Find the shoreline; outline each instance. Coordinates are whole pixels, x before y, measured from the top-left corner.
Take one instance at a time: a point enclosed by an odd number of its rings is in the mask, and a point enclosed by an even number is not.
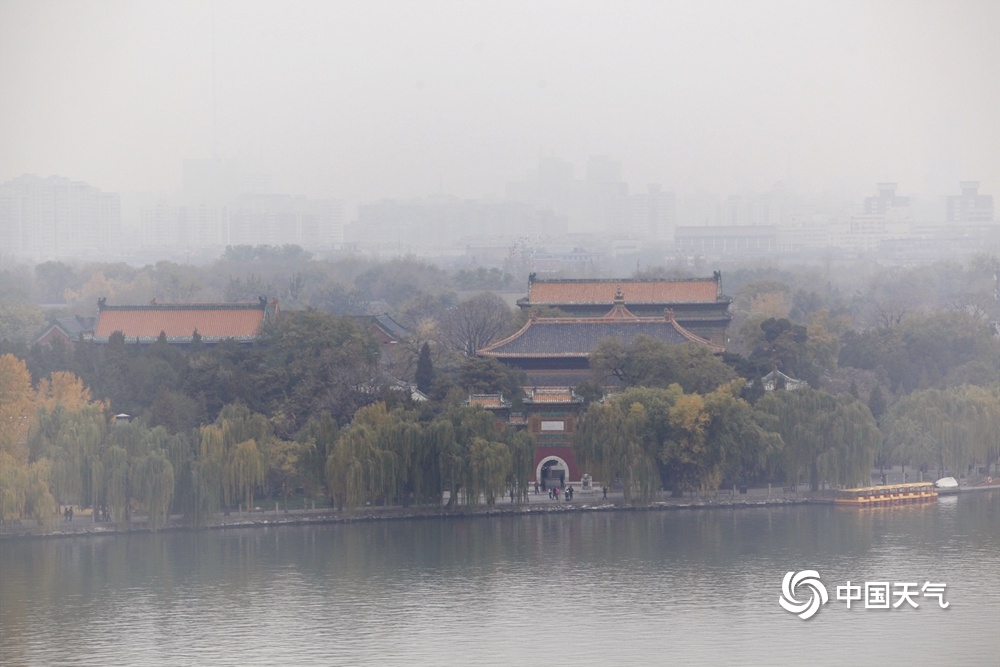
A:
[[[364,508],[348,511],[325,509],[217,515],[211,523],[199,528],[194,528],[182,523],[179,517],[160,529],[156,533],[241,529],[290,525],[312,525],[411,520],[467,519],[502,516],[522,516],[590,512],[638,512],[720,508],[734,509],[811,504],[819,504],[814,500],[804,497],[771,496],[752,498],[682,498],[654,502],[647,506],[608,501],[594,503],[586,501],[484,506],[471,508],[463,506],[448,510],[435,507],[409,507]],[[61,521],[51,526],[32,524],[13,527],[5,526],[0,532],[0,541],[18,539],[44,539],[137,534],[152,534],[144,521],[136,521],[130,526],[120,528],[112,525],[89,521],[68,525]]]

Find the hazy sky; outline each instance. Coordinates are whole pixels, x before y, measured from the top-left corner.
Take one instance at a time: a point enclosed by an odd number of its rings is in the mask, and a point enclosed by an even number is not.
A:
[[[957,192],[959,179],[981,180],[983,191],[1000,197],[1000,2],[836,1],[673,2],[515,1],[408,2],[250,1],[155,2],[0,0],[0,181],[27,172],[63,175],[115,191],[178,189],[184,157],[260,158],[272,176],[274,190],[357,201],[445,192],[466,198],[503,193],[506,181],[522,180],[542,155],[570,161],[581,178],[589,155],[604,154],[618,160],[633,191],[655,181],[680,193],[704,189],[722,193],[763,190],[782,180],[817,190],[873,193],[876,180],[898,180],[901,194]]]

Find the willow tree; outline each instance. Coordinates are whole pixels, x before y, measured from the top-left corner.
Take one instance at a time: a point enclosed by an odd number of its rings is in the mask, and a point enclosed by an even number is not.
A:
[[[423,483],[425,471],[421,465],[425,443],[421,427],[417,422],[415,413],[399,409],[389,410],[385,403],[380,402],[359,410],[351,427],[364,426],[372,430],[378,447],[383,477],[382,486],[372,490],[382,495],[386,502],[397,501],[408,507],[417,486]]]
[[[618,480],[622,483],[625,501],[648,503],[659,488],[660,478],[654,455],[644,447],[644,437],[650,422],[646,408],[639,402],[630,402],[623,396],[613,399],[605,404],[592,404],[584,415],[575,445],[580,462],[585,469],[592,470],[595,477],[608,485]]]
[[[254,489],[264,481],[266,469],[263,458],[254,439],[250,439],[237,444],[228,451],[224,464],[223,473],[223,481],[224,495],[227,505],[238,499],[242,498],[248,511],[253,508],[253,501]]]
[[[962,388],[963,393],[969,404],[967,416],[975,425],[974,435],[975,439],[972,454],[979,461],[985,463],[987,468],[1000,460],[1000,385],[989,388],[969,385]]]
[[[942,474],[947,470],[959,473],[971,466],[996,461],[1000,442],[1000,390],[969,386],[964,386],[941,390],[928,390],[916,392],[898,401],[886,414],[884,428],[885,442],[893,462],[926,465]]]
[[[411,457],[423,445],[421,431],[412,416],[401,410],[388,410],[386,403],[379,402],[358,411],[335,445],[327,460],[327,473],[331,492],[338,506],[353,508],[365,503],[388,502],[398,498],[408,499],[411,492]]]
[[[271,426],[266,418],[237,403],[224,406],[214,423],[202,426],[197,433],[196,460],[185,474],[198,501],[197,505],[187,504],[192,520],[216,511],[221,504],[228,509],[233,502],[241,498],[251,506],[254,490],[265,481],[270,451],[270,444],[273,438]]]
[[[323,486],[325,479],[325,465],[329,454],[335,443],[340,431],[338,424],[329,413],[325,412],[318,416],[310,419],[303,430],[298,434],[297,439],[303,446],[299,454],[299,461],[302,472],[307,493],[311,496],[315,496]]]
[[[511,466],[506,483],[507,489],[514,492],[514,501],[520,504],[528,501],[528,482],[534,473],[534,465],[535,439],[528,431],[508,429],[505,439],[511,455]]]
[[[99,406],[92,405],[73,410],[68,410],[57,404],[51,411],[46,407],[39,408],[39,429],[32,434],[32,450],[41,452],[52,461],[52,484],[57,497],[65,502],[76,502],[87,505],[93,505],[99,502],[103,490],[101,482],[103,475],[94,473],[93,466],[101,467],[100,456],[105,446],[108,427],[107,420]]]
[[[189,506],[189,518],[196,524],[200,524],[208,515],[218,511],[223,502],[225,466],[227,455],[225,436],[222,428],[216,424],[201,426],[198,432],[197,458],[192,467],[191,476],[192,494],[198,500]]]
[[[106,483],[106,503],[112,516],[119,525],[126,525],[130,519],[130,507],[129,468],[128,454],[126,448],[116,445],[107,448],[104,454],[104,464]]]
[[[384,498],[386,494],[394,488],[395,476],[395,464],[391,453],[379,447],[374,430],[365,424],[351,424],[339,438],[328,458],[326,469],[331,495],[338,508],[352,509]]]
[[[486,440],[476,437],[469,445],[469,485],[466,497],[468,505],[477,505],[481,495],[488,506],[494,505],[498,496],[503,497],[506,486],[506,481],[512,466],[512,459],[510,451],[506,443]]]
[[[22,484],[24,490],[22,516],[33,518],[40,524],[54,520],[57,513],[57,503],[50,491],[48,482],[49,472],[49,466],[48,461],[42,460],[33,463],[23,470]]]
[[[459,444],[456,437],[454,421],[446,417],[440,417],[429,424],[425,430],[425,436],[430,450],[436,454],[439,468],[440,488],[438,494],[446,489],[450,492],[447,507],[453,507],[457,502],[458,495],[466,478],[467,461],[463,455],[463,449]]]
[[[814,491],[823,483],[852,486],[869,484],[871,471],[880,442],[881,435],[869,409],[862,402],[848,394],[834,396],[822,391],[806,388],[793,391],[772,391],[758,402],[756,408],[775,418],[773,423],[782,439],[782,448],[775,455],[775,468],[783,472],[786,479],[794,484],[806,480]]]
[[[40,524],[53,519],[57,512],[57,502],[49,490],[49,472],[50,462],[44,459],[30,463],[15,460],[6,452],[0,450],[0,520],[29,518],[37,520]]]
[[[495,417],[488,411],[479,406],[454,408],[436,421],[435,436],[440,445],[438,452],[443,485],[450,490],[448,507],[455,505],[463,493],[466,503],[474,504],[479,501],[473,488],[477,483],[472,466],[470,448],[476,437],[490,442],[497,440],[498,431]],[[451,425],[450,429],[442,424],[446,419]]]
[[[151,452],[133,461],[129,473],[132,484],[136,490],[136,499],[145,506],[149,528],[153,533],[168,522],[170,504],[174,491],[174,468],[161,449],[156,449]]]

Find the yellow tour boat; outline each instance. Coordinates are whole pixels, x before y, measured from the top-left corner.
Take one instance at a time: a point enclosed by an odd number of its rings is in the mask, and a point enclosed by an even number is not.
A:
[[[938,495],[933,482],[918,482],[914,483],[894,484],[869,487],[838,490],[834,504],[860,507],[879,506],[892,504],[925,502],[937,499]]]

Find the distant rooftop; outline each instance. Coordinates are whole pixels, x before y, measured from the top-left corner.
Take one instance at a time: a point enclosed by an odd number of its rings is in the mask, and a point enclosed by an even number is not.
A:
[[[640,335],[645,335],[660,341],[675,344],[690,342],[707,347],[718,354],[725,349],[688,331],[676,322],[669,310],[664,318],[639,318],[616,306],[606,317],[555,318],[532,318],[515,334],[478,351],[478,356],[504,358],[573,358],[588,357],[603,338],[614,338],[627,345]]]
[[[657,304],[714,302],[722,298],[720,286],[722,275],[716,274],[713,278],[674,280],[595,279],[535,279],[530,280],[528,297],[519,301],[519,305],[610,304],[614,301],[617,293],[621,293],[628,304]]]
[[[196,330],[205,343],[234,339],[245,342],[253,339],[258,335],[261,325],[275,316],[279,310],[276,298],[269,301],[262,298],[257,303],[181,303],[159,304],[154,301],[148,305],[107,305],[104,299],[99,300],[99,312],[92,340],[105,343],[114,332],[121,332],[129,341],[154,342],[163,332],[171,343],[190,343]]]

